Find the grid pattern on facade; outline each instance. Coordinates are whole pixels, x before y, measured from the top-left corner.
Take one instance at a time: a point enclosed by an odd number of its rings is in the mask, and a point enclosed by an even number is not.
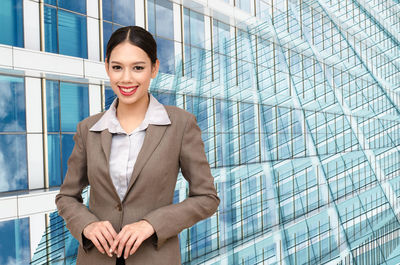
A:
[[[237,6],[247,12],[257,14],[256,20],[233,26],[185,7],[181,11],[183,42],[172,41],[172,35],[158,36],[157,21],[149,22],[154,34],[171,50],[175,44],[184,54],[176,54],[172,59],[164,53],[169,62],[154,81],[150,90],[162,103],[181,107],[195,114],[202,132],[205,148],[221,203],[217,213],[180,234],[182,264],[321,264],[329,262],[336,264],[396,264],[400,253],[399,227],[400,165],[399,145],[400,67],[399,33],[400,25],[400,9],[397,2],[372,0],[261,1],[237,1]],[[47,262],[74,264],[77,244],[71,237],[56,214],[52,214],[45,234],[32,260],[32,265]],[[175,203],[187,197],[187,185],[180,175],[175,192]],[[171,6],[166,2],[157,8],[156,1],[149,1],[149,6],[155,14],[164,7],[172,17]],[[112,103],[110,89],[106,87],[104,103]],[[104,18],[104,25],[119,25],[124,23]],[[10,133],[1,131],[0,136]],[[21,134],[19,129],[13,134]]]

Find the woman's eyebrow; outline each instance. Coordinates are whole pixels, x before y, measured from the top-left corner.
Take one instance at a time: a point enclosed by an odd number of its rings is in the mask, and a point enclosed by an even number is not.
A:
[[[134,62],[131,64],[144,64],[147,62],[141,61],[136,61],[138,62]],[[111,63],[123,64],[121,62],[117,61],[111,61]]]

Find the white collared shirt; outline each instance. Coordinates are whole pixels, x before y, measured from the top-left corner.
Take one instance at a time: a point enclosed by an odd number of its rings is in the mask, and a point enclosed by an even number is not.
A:
[[[116,107],[118,102],[118,98],[115,98],[109,109],[105,113],[90,129],[90,131],[100,131],[108,129],[112,136],[111,151],[109,163],[111,179],[121,200],[122,201],[126,193],[137,158],[143,144],[147,128],[149,124],[162,125],[166,125],[171,124],[168,114],[164,106],[160,103],[149,93],[149,104],[143,121],[138,127],[129,134],[124,131],[119,122],[116,116]]]

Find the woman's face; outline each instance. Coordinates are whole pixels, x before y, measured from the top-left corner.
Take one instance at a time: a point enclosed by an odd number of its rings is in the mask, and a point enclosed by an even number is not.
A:
[[[111,86],[114,92],[119,97],[119,104],[124,104],[128,105],[135,104],[139,102],[147,100],[148,87],[149,87],[151,78],[155,78],[158,72],[159,64],[158,59],[153,66],[149,57],[145,51],[138,47],[126,41],[115,46],[111,53],[109,62],[106,61],[105,65],[107,73],[110,79]]]

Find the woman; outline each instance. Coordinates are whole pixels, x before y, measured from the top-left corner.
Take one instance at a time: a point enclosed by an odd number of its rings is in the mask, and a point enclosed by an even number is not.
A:
[[[79,242],[77,264],[180,264],[179,232],[212,215],[217,209],[219,201],[205,154],[200,130],[193,114],[179,108],[160,104],[148,91],[150,80],[156,77],[159,67],[156,50],[156,43],[151,34],[142,28],[135,26],[131,26],[118,29],[113,33],[107,45],[105,67],[113,90],[117,97],[107,111],[89,117],[79,123],[74,137],[75,145],[68,162],[68,168],[65,179],[56,198],[57,208],[71,233]],[[189,197],[179,204],[172,204],[179,167],[189,184]],[[88,209],[82,202],[81,192],[87,185],[91,186]]]

